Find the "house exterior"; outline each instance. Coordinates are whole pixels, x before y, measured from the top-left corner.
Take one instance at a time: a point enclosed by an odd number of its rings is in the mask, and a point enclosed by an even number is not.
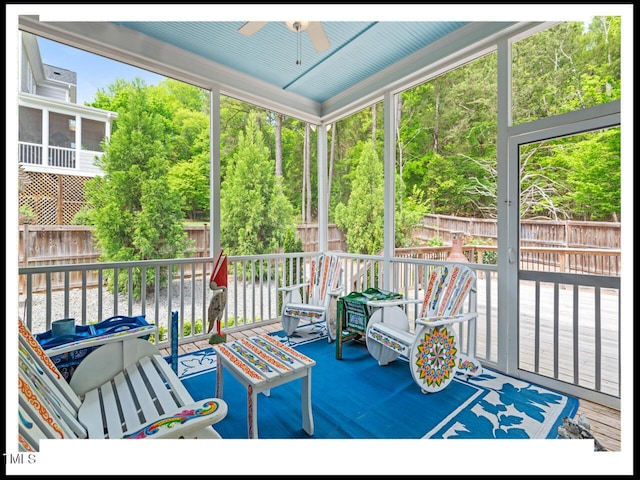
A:
[[[95,159],[103,156],[102,141],[110,136],[113,122],[117,113],[76,104],[77,79],[75,72],[60,67],[43,64],[36,36],[26,32],[20,32],[20,48],[19,67],[20,77],[18,99],[18,162],[21,170],[19,196],[20,223],[26,222],[40,224],[69,225],[84,203],[84,182],[102,173],[95,163]]]

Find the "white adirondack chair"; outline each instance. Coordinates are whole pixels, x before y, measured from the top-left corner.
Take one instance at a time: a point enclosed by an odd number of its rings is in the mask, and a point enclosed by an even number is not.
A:
[[[424,299],[401,299],[370,302],[371,306],[380,307],[372,316],[367,326],[366,341],[367,349],[380,365],[386,365],[401,355],[407,356],[413,378],[424,394],[442,390],[451,382],[458,371],[470,376],[476,376],[482,373],[482,366],[475,357],[476,287],[476,278],[474,273],[467,265],[457,264],[449,264],[435,268],[430,276],[426,289]],[[411,331],[408,318],[402,307],[409,303],[422,303],[421,311],[415,321],[415,328]],[[456,328],[462,324],[468,325],[467,348],[467,355],[461,352]],[[469,296],[469,311],[461,312]]]
[[[23,323],[19,320],[18,379],[19,410],[18,447],[20,451],[39,451],[40,439],[74,439],[221,438],[212,426],[227,415],[227,405],[221,398],[211,398],[194,401],[184,386],[155,346],[148,341],[132,338],[106,344],[98,348],[81,361],[69,384]]]
[[[328,341],[332,342],[336,337],[336,324],[335,320],[336,308],[336,302],[344,288],[341,283],[342,258],[330,253],[323,253],[311,261],[309,278],[308,282],[293,285],[279,288],[284,294],[282,312],[282,320],[283,330],[290,337],[298,327],[301,320],[305,320],[307,324],[325,322],[328,333]],[[307,295],[302,295],[305,288]]]

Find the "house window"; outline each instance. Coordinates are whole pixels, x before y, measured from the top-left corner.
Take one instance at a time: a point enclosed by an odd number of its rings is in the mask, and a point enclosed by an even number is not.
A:
[[[75,127],[71,125],[75,125],[75,116],[73,116],[52,112],[51,111],[49,119],[49,133],[50,131],[49,145],[55,147],[73,148],[72,144],[75,145]]]
[[[81,144],[83,150],[87,150],[103,152],[101,143],[105,136],[105,129],[106,127],[105,122],[98,121],[82,118],[81,123],[82,127],[81,132],[82,139]]]
[[[42,129],[42,111],[37,109],[23,106],[19,106],[19,141],[24,142],[37,144],[41,145],[43,140]]]

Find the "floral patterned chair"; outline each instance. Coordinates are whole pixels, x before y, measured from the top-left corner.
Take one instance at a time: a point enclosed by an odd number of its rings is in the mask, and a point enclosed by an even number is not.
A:
[[[308,324],[325,322],[322,327],[327,327],[328,335],[328,341],[332,342],[336,337],[336,321],[335,316],[337,299],[344,289],[341,285],[342,258],[330,253],[322,253],[311,261],[309,278],[308,282],[280,288],[284,293],[282,313],[282,321],[283,329],[288,336],[292,335],[298,327],[301,320],[305,320]]]
[[[424,299],[402,299],[371,302],[371,306],[380,307],[369,321],[366,334],[366,343],[369,353],[378,361],[379,365],[386,365],[403,354],[408,358],[411,372],[414,380],[425,394],[442,390],[451,382],[458,371],[470,376],[476,376],[482,374],[482,366],[475,357],[476,279],[474,272],[464,264],[450,264],[436,267],[431,274],[426,289]],[[423,303],[418,318],[415,319],[415,328],[411,331],[408,318],[403,307],[408,303]],[[459,339],[460,328],[463,324],[468,325],[467,354],[462,354]],[[462,312],[468,298],[468,312]]]

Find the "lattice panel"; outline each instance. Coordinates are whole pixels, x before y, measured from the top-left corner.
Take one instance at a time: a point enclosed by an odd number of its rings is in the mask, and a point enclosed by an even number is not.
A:
[[[19,206],[29,206],[36,217],[31,220],[31,224],[48,225],[70,225],[74,217],[84,204],[84,183],[90,178],[86,177],[69,176],[38,172],[28,172],[30,183],[23,182],[22,190],[19,194]],[[58,205],[62,206],[58,212]]]
[[[70,176],[63,176],[62,179],[63,195],[62,199],[64,203],[79,203],[84,204],[84,183],[90,179],[86,177]]]
[[[84,183],[90,179],[86,177],[68,176],[62,176],[62,202],[63,206],[62,213],[62,224],[67,225],[71,225],[74,217],[83,206],[85,204],[84,193]]]

